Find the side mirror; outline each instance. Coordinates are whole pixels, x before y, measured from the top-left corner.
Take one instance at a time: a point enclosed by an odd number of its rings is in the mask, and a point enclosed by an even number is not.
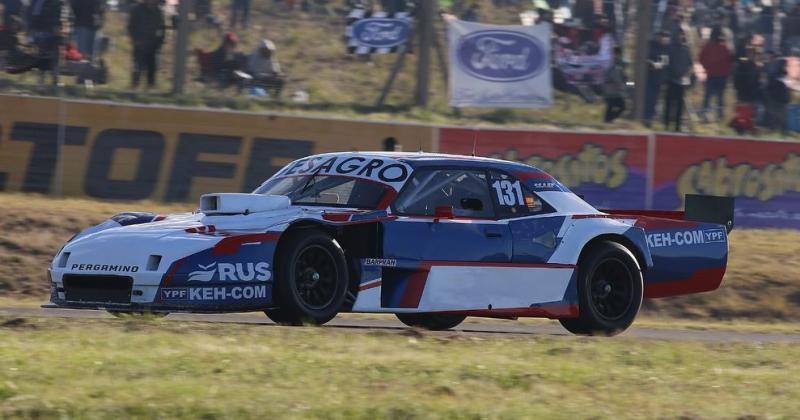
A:
[[[434,222],[438,222],[439,219],[454,219],[454,211],[453,206],[437,206],[435,209]]]
[[[465,210],[479,211],[483,211],[484,206],[481,200],[477,198],[463,198],[460,200],[461,208]]]

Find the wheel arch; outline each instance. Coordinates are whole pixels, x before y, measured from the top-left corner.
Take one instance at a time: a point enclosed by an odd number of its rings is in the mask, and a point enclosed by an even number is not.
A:
[[[327,223],[323,221],[310,219],[302,219],[293,222],[283,231],[276,246],[275,257],[275,265],[280,264],[282,259],[280,255],[282,245],[294,232],[310,229],[316,229],[329,235],[344,252],[348,274],[349,294],[342,309],[346,311],[351,309],[357,297],[361,278],[361,267],[359,263],[360,258],[371,257],[376,257],[380,247],[378,238],[382,235],[379,231],[379,223],[375,222],[347,225]],[[376,237],[370,238],[373,234]]]
[[[627,236],[622,234],[612,233],[606,233],[595,236],[584,244],[579,255],[577,262],[579,266],[581,262],[586,256],[593,246],[599,243],[606,241],[617,243],[630,251],[636,260],[643,274],[648,268],[652,267],[652,260],[647,248],[644,249]]]

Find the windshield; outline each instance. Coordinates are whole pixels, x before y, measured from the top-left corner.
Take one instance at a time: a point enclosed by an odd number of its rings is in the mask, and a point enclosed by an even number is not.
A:
[[[388,187],[376,182],[363,179],[326,175],[312,174],[307,175],[282,177],[270,180],[253,192],[257,194],[274,195],[287,195],[294,204],[315,205],[354,208],[375,209],[386,192]]]

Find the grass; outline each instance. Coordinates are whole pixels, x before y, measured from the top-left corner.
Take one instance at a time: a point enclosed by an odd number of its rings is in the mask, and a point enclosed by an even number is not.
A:
[[[673,298],[645,300],[643,316],[702,321],[710,320],[733,322],[737,325],[744,319],[759,320],[800,320],[800,262],[796,257],[800,252],[800,233],[793,230],[757,230],[737,229],[731,234],[729,266],[721,288],[712,292]],[[12,300],[45,296],[48,289],[45,271],[55,253],[76,232],[106,219],[117,212],[135,210],[163,213],[190,211],[197,206],[188,203],[167,205],[153,202],[106,202],[75,198],[59,199],[43,196],[2,193],[0,197],[0,260],[0,294]]]
[[[409,54],[384,107],[376,107],[375,103],[395,61],[395,54],[373,54],[369,60],[347,57],[343,40],[345,22],[340,10],[331,10],[334,14],[319,9],[308,12],[287,9],[284,2],[254,2],[251,25],[246,31],[239,31],[241,51],[249,53],[261,38],[271,38],[278,47],[277,56],[289,78],[283,100],[261,99],[237,93],[230,89],[221,95],[217,86],[204,84],[196,80],[199,70],[195,59],[190,54],[185,94],[171,95],[174,51],[171,30],[160,56],[160,70],[156,87],[151,91],[130,90],[131,48],[125,29],[127,13],[108,11],[103,31],[111,40],[111,49],[105,58],[111,71],[109,84],[89,89],[75,85],[65,78],[66,87],[56,90],[48,86],[37,86],[38,76],[33,74],[14,76],[0,73],[0,93],[38,94],[128,102],[157,103],[257,111],[277,111],[295,113],[317,113],[382,120],[390,119],[445,124],[509,124],[546,128],[565,128],[583,130],[646,130],[641,124],[619,120],[612,125],[602,124],[604,108],[603,100],[589,105],[576,96],[555,92],[555,106],[547,109],[453,109],[448,106],[447,89],[442,76],[443,69],[434,54],[430,71],[430,106],[426,108],[412,106],[415,82],[417,54]],[[495,5],[491,0],[478,0],[481,6],[481,21],[499,24],[518,24],[520,13],[531,6]],[[199,22],[194,22],[188,48],[215,49],[220,42],[223,32]],[[734,134],[725,124],[698,124],[691,130],[701,134]],[[311,95],[309,104],[295,103],[288,98],[299,89]],[[443,22],[436,22],[438,38],[447,55]],[[689,100],[699,108],[701,88],[691,90]],[[227,22],[227,8],[217,3],[215,12]],[[627,36],[626,45],[632,45],[635,34],[632,30]],[[768,136],[775,133],[759,133]]]
[[[800,347],[788,344],[669,342],[649,340],[514,336],[492,337],[454,333],[423,333],[412,329],[399,332],[166,322],[135,320],[76,320],[0,318],[0,373],[0,417],[26,418],[322,418],[326,419],[505,418],[790,418],[795,416],[800,390],[798,359]]]

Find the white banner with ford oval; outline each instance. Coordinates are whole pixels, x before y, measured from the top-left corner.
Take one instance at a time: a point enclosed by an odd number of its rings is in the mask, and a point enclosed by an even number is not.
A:
[[[449,20],[448,32],[450,59],[450,105],[456,107],[549,107],[553,104],[550,64],[550,41],[551,27],[548,23],[532,26],[502,25],[488,25],[456,20]]]

